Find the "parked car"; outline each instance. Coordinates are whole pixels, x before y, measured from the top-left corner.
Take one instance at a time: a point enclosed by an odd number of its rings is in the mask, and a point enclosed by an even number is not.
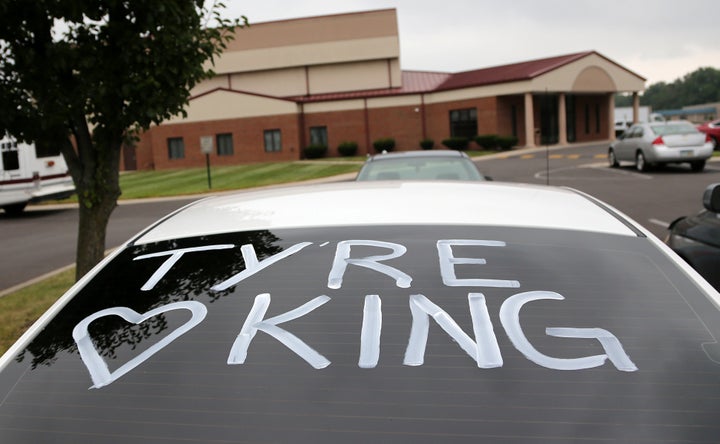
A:
[[[405,151],[377,154],[368,158],[356,177],[356,181],[397,180],[469,180],[474,181],[487,179],[478,169],[475,163],[464,152],[452,150],[419,150],[415,151]]]
[[[699,131],[690,123],[686,121],[668,121],[666,122],[639,123],[632,126],[615,141],[610,146],[608,153],[608,162],[611,167],[618,167],[623,162],[634,162],[638,171],[647,171],[652,165],[661,165],[673,163],[689,163],[692,170],[698,172],[703,171],[707,159],[712,156],[713,148],[709,136]]]
[[[720,183],[716,183],[707,187],[703,195],[703,203],[704,209],[695,215],[681,217],[670,224],[666,243],[703,276],[712,285],[720,291]]]
[[[712,121],[706,122],[696,127],[698,130],[710,136],[711,142],[715,150],[720,149],[720,119]]]
[[[714,442],[720,435],[720,355],[716,338],[720,338],[720,295],[662,241],[606,204],[572,189],[489,182],[352,182],[252,191],[202,200],[177,211],[127,242],[67,292],[0,360],[0,443],[319,442],[473,442],[537,443],[586,441],[609,442]]]

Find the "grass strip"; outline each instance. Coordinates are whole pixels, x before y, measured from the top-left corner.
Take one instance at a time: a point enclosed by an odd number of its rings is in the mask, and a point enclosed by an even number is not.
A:
[[[4,353],[42,314],[61,296],[74,284],[75,268],[69,269],[36,283],[4,296],[0,298],[0,354]]]

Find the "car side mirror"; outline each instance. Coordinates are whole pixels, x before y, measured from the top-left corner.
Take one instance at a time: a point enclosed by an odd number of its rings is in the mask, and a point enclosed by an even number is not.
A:
[[[703,204],[706,209],[711,212],[720,213],[720,183],[714,183],[707,187],[703,194]]]

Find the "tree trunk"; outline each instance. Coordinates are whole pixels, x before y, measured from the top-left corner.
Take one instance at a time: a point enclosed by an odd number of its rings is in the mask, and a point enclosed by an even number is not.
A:
[[[75,132],[77,151],[69,148],[63,152],[74,180],[79,201],[79,218],[76,257],[76,279],[77,281],[103,259],[106,247],[106,232],[110,217],[117,204],[117,200],[121,194],[119,184],[119,170],[122,133],[119,132],[110,136],[95,138],[91,137],[86,125],[77,125],[81,130]]]
[[[94,267],[98,263],[104,258],[106,243],[106,236],[107,226],[111,215],[116,205],[116,196],[108,196],[95,200],[94,204],[89,208],[81,203],[79,207],[79,218],[76,257],[76,280],[78,280]]]

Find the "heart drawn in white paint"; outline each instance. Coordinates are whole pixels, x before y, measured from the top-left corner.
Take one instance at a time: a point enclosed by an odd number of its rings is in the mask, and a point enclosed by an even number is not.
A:
[[[165,305],[141,314],[127,307],[114,307],[99,311],[87,317],[77,324],[73,330],[73,337],[78,347],[80,355],[90,374],[93,384],[90,388],[100,388],[110,384],[139,365],[182,335],[203,321],[208,312],[204,304],[196,301],[183,301]],[[146,320],[163,313],[181,309],[189,310],[192,315],[189,320],[156,343],[111,373],[106,362],[98,353],[89,335],[88,326],[95,320],[107,316],[116,315],[133,324],[140,324]]]

